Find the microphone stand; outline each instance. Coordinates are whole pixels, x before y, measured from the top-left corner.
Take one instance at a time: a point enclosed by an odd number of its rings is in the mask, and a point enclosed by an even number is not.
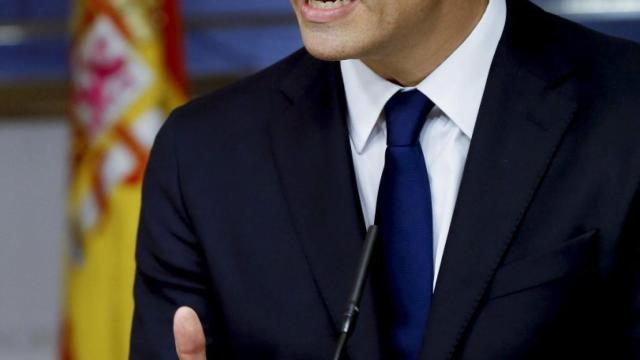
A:
[[[372,224],[368,229],[360,259],[355,279],[343,318],[340,329],[340,333],[333,359],[334,360],[340,360],[349,338],[354,331],[358,316],[360,303],[372,252],[378,235],[378,227]]]

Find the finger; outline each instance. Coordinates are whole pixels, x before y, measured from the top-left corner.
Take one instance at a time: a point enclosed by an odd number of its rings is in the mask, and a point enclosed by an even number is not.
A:
[[[189,307],[183,306],[178,309],[174,316],[174,327],[173,325],[175,344],[177,353],[180,360],[206,360],[206,349],[204,332],[200,321],[195,311]]]

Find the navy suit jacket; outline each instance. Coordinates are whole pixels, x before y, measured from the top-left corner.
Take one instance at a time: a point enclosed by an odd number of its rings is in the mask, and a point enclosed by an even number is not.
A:
[[[549,14],[525,1],[508,1],[507,24],[492,65],[463,176],[433,300],[422,352],[422,360],[467,359],[640,359],[640,47],[629,42],[604,36]],[[347,130],[345,97],[338,63],[317,60],[302,50],[254,76],[178,108],[164,125],[155,142],[146,173],[136,258],[135,305],[131,343],[131,359],[176,359],[171,326],[174,312],[181,305],[193,306],[204,323],[209,359],[330,359],[335,345],[337,328],[349,291],[366,231],[357,192]],[[384,358],[374,286],[370,280],[365,290],[358,326],[346,352],[351,360],[375,360]]]

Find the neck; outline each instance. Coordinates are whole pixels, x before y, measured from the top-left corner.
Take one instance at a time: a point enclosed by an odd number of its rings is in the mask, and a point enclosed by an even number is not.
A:
[[[421,29],[412,29],[411,34],[407,34],[401,42],[397,42],[387,50],[377,55],[361,59],[366,65],[383,78],[405,87],[417,85],[449,57],[466,39],[480,21],[488,5],[489,0],[472,1],[465,0],[461,1],[444,1],[434,12],[428,21],[425,21]]]

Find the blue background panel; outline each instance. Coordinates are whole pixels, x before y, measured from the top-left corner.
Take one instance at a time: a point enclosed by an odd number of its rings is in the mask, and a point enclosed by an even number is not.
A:
[[[57,80],[66,77],[68,66],[68,44],[66,40],[59,38],[50,38],[48,39],[35,39],[23,44],[0,46],[0,82],[31,81],[38,81]]]
[[[297,50],[302,44],[298,30],[295,26],[273,26],[261,31],[246,28],[211,31],[195,32],[189,33],[186,44],[186,56],[189,73],[193,76],[201,76],[213,74],[240,74],[249,73],[273,63],[284,56]]]
[[[270,64],[301,47],[300,36],[294,22],[289,0],[182,0],[184,18],[194,20],[217,19],[223,22],[227,19],[248,19],[232,27],[214,26],[210,29],[201,27],[188,27],[185,39],[185,50],[188,72],[193,77],[251,73]],[[64,33],[72,1],[66,0],[0,0],[0,83],[12,83],[20,81],[60,81],[68,78],[68,35]],[[640,12],[626,16],[616,17],[595,14],[575,19],[595,29],[619,36],[640,41]],[[26,38],[13,34],[7,24],[38,24],[44,22],[58,24],[59,31]],[[251,24],[250,19],[275,17],[282,22],[270,25]],[[554,9],[570,0],[535,0],[540,4]]]
[[[183,15],[188,16],[199,16],[207,13],[214,14],[234,12],[262,12],[266,13],[281,12],[291,12],[290,0],[182,0]]]
[[[57,18],[62,19],[66,18],[70,7],[71,1],[67,0],[0,0],[0,21],[28,20],[47,19]]]

